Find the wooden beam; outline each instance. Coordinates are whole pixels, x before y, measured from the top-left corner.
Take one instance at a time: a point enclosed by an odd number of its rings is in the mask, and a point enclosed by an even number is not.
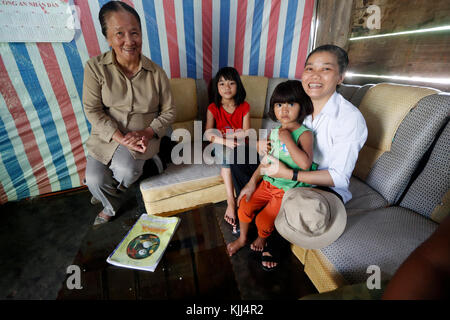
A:
[[[354,0],[351,16],[351,37],[366,36],[421,29],[436,27],[450,24],[450,2],[447,0],[433,0],[435,1],[419,0],[398,1],[390,0],[375,0],[371,1],[363,0]],[[376,29],[370,30],[367,26],[367,20],[371,14],[366,11],[370,5],[377,5],[380,9],[380,29]]]
[[[349,66],[349,71],[361,74],[371,74],[387,76],[396,75],[407,77],[416,76],[430,78],[449,78],[450,56],[450,30],[425,33],[419,33],[378,38],[356,40],[348,42]],[[351,17],[351,37],[355,37],[386,34],[407,31],[411,31],[450,25],[450,2],[446,0],[427,1],[421,0],[400,1],[386,0],[354,0]],[[366,23],[370,14],[367,11],[368,6],[373,4],[380,7],[380,29],[369,30]],[[384,80],[364,78],[345,79],[345,82],[359,84],[385,82],[390,80]],[[450,85],[446,84],[408,82],[417,85],[423,85],[449,91]],[[402,82],[397,80],[391,80],[397,82]]]
[[[335,44],[347,50],[347,41],[349,37],[351,13],[352,13],[353,0],[341,0],[337,1],[333,0],[318,0],[317,9],[317,19],[318,25],[316,35],[316,40],[315,47],[326,44]]]

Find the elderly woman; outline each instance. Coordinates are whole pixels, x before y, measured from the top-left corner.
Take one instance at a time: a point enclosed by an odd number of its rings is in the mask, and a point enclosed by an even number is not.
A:
[[[176,110],[173,104],[168,78],[160,67],[141,54],[142,40],[140,18],[133,8],[120,1],[111,1],[104,5],[99,12],[99,18],[103,34],[112,50],[89,60],[85,67],[83,90],[83,103],[86,116],[92,126],[91,134],[87,142],[88,154],[86,172],[86,183],[94,198],[102,203],[103,209],[95,219],[94,225],[109,221],[119,209],[124,192],[142,175],[144,163],[159,152],[160,139],[174,120],[176,115]]]

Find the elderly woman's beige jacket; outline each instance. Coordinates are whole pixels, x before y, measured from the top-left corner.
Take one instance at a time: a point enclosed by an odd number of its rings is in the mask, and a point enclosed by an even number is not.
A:
[[[90,155],[104,164],[108,164],[119,144],[111,138],[118,128],[125,136],[127,132],[144,129],[150,126],[159,137],[164,136],[167,130],[174,121],[176,116],[176,109],[173,102],[169,81],[163,69],[141,54],[141,68],[132,79],[127,78],[116,63],[113,50],[92,58],[86,63],[84,74],[83,93],[83,103],[86,116],[92,126],[91,133],[86,145]],[[149,159],[159,152],[160,139],[153,138],[149,142],[146,153],[130,151],[135,159]]]

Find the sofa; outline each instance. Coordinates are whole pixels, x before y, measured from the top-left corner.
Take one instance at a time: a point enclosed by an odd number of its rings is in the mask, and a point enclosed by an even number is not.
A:
[[[353,197],[346,205],[348,219],[346,229],[341,237],[331,245],[319,250],[309,250],[292,245],[292,251],[304,266],[304,270],[319,292],[331,291],[343,286],[365,282],[369,276],[367,272],[368,266],[378,266],[381,272],[381,281],[387,281],[411,252],[431,235],[450,210],[450,156],[449,152],[450,130],[448,123],[450,112],[450,94],[431,88],[389,83],[359,86],[342,84],[337,91],[361,110],[368,127],[368,140],[361,151],[350,182],[350,187]],[[171,87],[178,112],[176,121],[168,135],[178,142],[172,151],[190,159],[189,163],[171,163],[163,173],[140,182],[140,189],[147,214],[171,215],[199,206],[226,200],[226,191],[220,175],[220,166],[206,163],[205,157],[195,158],[195,151],[204,148],[202,133],[208,102],[208,86],[204,80],[184,79],[171,79]],[[247,92],[247,100],[251,106],[251,127],[257,130],[273,128],[276,124],[267,115],[271,95],[276,85],[288,79],[254,76],[241,76]]]
[[[184,79],[170,79],[175,106],[177,106],[177,117],[172,129],[168,134],[174,140],[180,142],[172,151],[175,156],[183,152],[189,152],[192,159],[181,163],[170,164],[164,172],[157,176],[146,179],[140,182],[140,189],[147,214],[170,215],[210,203],[216,203],[226,200],[226,191],[220,173],[220,166],[215,164],[208,164],[204,161],[212,162],[211,156],[199,157],[198,150],[202,150],[205,144],[203,140],[203,132],[208,102],[208,85],[204,80]],[[272,79],[256,76],[242,76],[241,78],[247,93],[246,101],[251,105],[251,127],[256,130],[271,128],[276,124],[267,117],[269,99],[276,85],[287,79]]]
[[[448,123],[450,114],[450,95],[433,89],[393,84],[379,84],[359,87],[349,86],[340,89],[343,95],[360,109],[366,120],[369,132],[367,142],[361,151],[350,182],[351,200],[346,203],[347,219],[347,226],[342,236],[332,244],[319,250],[309,250],[293,245],[292,250],[299,260],[303,263],[306,273],[319,292],[328,292],[345,286],[366,283],[371,275],[370,266],[376,266],[381,272],[381,283],[389,280],[408,255],[430,236],[450,211],[450,127]]]

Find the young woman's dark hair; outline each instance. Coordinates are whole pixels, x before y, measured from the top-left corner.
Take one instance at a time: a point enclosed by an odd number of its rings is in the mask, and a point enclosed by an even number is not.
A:
[[[245,100],[246,96],[246,92],[241,80],[240,76],[238,72],[235,68],[231,67],[223,67],[217,72],[216,76],[212,80],[211,88],[212,101],[217,105],[215,106],[220,107],[222,98],[218,91],[218,83],[221,78],[225,80],[231,80],[236,82],[237,88],[236,94],[234,98],[236,106],[242,104]]]
[[[310,56],[318,52],[328,52],[333,54],[336,56],[339,68],[339,72],[342,76],[345,72],[349,63],[348,55],[346,51],[340,47],[335,45],[327,44],[328,45],[323,45],[318,47],[311,52],[309,54],[306,60],[305,65],[308,61]]]
[[[313,113],[314,108],[311,100],[304,90],[300,81],[296,80],[288,80],[277,85],[272,94],[270,101],[270,106],[268,114],[272,120],[277,121],[279,120],[275,117],[274,106],[277,103],[298,103],[300,106],[300,110],[297,121],[302,124],[306,116],[307,116]]]
[[[102,33],[106,38],[107,34],[107,28],[106,21],[108,17],[108,15],[112,12],[125,11],[131,13],[136,19],[138,23],[141,30],[141,23],[139,15],[135,10],[134,8],[123,2],[119,1],[110,1],[101,7],[99,14],[99,21],[101,26],[102,32]]]

